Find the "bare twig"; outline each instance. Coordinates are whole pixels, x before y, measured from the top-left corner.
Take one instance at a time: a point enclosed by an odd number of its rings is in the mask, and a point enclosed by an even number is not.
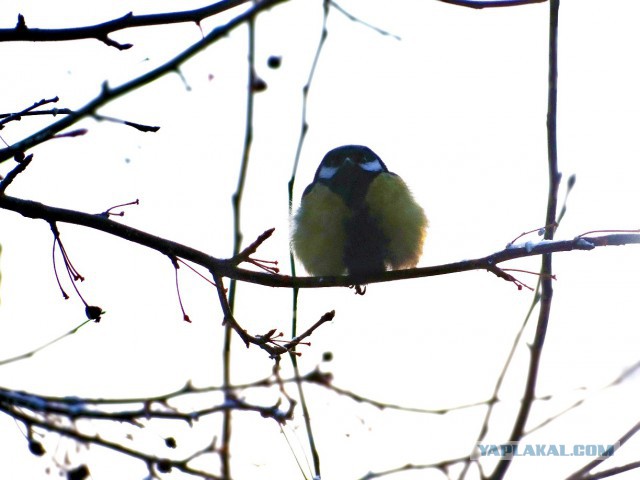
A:
[[[232,260],[234,263],[239,264],[249,259],[251,255],[255,254],[258,248],[269,238],[270,238],[275,230],[275,228],[270,228],[261,234],[257,239],[244,249],[233,257]]]
[[[41,110],[34,110],[24,111],[17,113],[0,113],[0,119],[4,119],[0,123],[6,123],[13,120],[19,120],[23,117],[38,116],[47,116],[70,115],[75,113],[74,110],[67,108],[53,108],[55,109]],[[98,121],[106,121],[126,125],[143,132],[156,132],[161,128],[158,126],[151,126],[117,118],[98,114],[91,115]],[[58,101],[58,97],[55,97],[55,101]]]
[[[334,1],[330,1],[331,5],[353,22],[358,23],[376,32],[381,35],[385,36],[389,36],[397,40],[401,40],[401,37],[384,30],[369,23],[364,21],[348,12],[341,6]]]
[[[74,334],[82,327],[93,320],[87,319],[81,323],[77,326],[65,333],[51,340],[40,346],[25,353],[9,358],[0,361],[0,366],[33,357],[34,355],[52,345]]]
[[[494,387],[491,397],[487,402],[487,409],[480,430],[476,439],[476,443],[481,442],[485,438],[489,431],[490,420],[491,421],[495,406],[498,402],[498,396],[510,367],[527,325],[533,314],[535,308],[539,302],[540,279],[539,278],[533,298],[528,311],[512,343],[511,348]],[[471,456],[469,456],[458,478],[463,479],[471,465]]]
[[[323,48],[328,36],[327,24],[330,8],[329,0],[323,0],[323,14],[320,35],[307,80],[302,90],[302,101],[301,124],[293,165],[291,178],[288,183],[288,208],[290,217],[293,203],[293,194],[296,176],[302,150],[309,126],[307,119],[307,113],[309,93]],[[320,459],[311,423],[310,413],[300,376],[300,372],[296,355],[292,351],[290,358],[293,368],[304,421],[307,438],[314,466],[314,476],[320,479]],[[291,336],[295,338],[298,334],[297,330],[298,290],[295,286],[292,290],[292,313]],[[296,279],[296,270],[293,252],[290,252],[289,258],[292,275]]]
[[[605,470],[595,473],[583,475],[574,479],[577,480],[597,480],[614,476],[635,469],[640,469],[640,461],[636,461],[627,464]],[[571,477],[570,477],[566,480],[575,480]]]
[[[56,134],[69,127],[87,116],[94,115],[99,108],[124,95],[136,89],[148,84],[169,73],[177,71],[182,64],[203,50],[208,46],[225,37],[233,30],[261,12],[287,0],[263,0],[251,8],[235,17],[227,23],[214,29],[201,40],[195,43],[172,59],[160,66],[117,87],[111,87],[105,82],[99,95],[71,114],[7,148],[0,149],[0,164],[16,154],[23,152],[50,139]]]
[[[558,170],[556,122],[557,118],[558,41],[558,26],[559,0],[550,0],[549,29],[549,52],[547,134],[548,156],[548,174],[549,178],[547,207],[545,223],[549,227],[545,229],[544,239],[548,241],[553,240],[556,228],[555,224],[557,216],[558,192],[561,177]],[[551,252],[542,255],[542,261],[540,281],[540,306],[534,339],[530,349],[530,357],[524,395],[509,438],[509,442],[519,442],[524,434],[530,411],[534,401],[539,368],[549,320],[553,291],[552,279],[553,275]],[[494,480],[499,480],[503,478],[511,464],[510,459],[498,463],[490,478]]]
[[[283,346],[290,351],[294,351],[296,346],[301,343],[304,339],[308,337],[318,328],[323,324],[327,322],[332,321],[335,316],[335,310],[325,313],[318,321],[302,334],[294,338]]]
[[[543,428],[567,413],[577,408],[584,403],[588,398],[587,394],[591,392],[584,387],[579,389],[586,392],[583,398],[576,401],[572,404],[561,411],[547,418],[526,431],[525,435],[529,435],[534,432]],[[619,385],[628,379],[628,377],[636,373],[640,368],[640,360],[633,365],[625,369],[613,380],[607,384],[599,388],[598,390],[604,390]]]
[[[18,160],[18,165],[11,170],[0,182],[0,196],[4,195],[5,191],[15,178],[27,168],[32,160],[34,154],[31,154],[26,157],[22,159]]]
[[[154,133],[160,130],[160,126],[154,126],[146,125],[126,120],[119,119],[114,117],[107,116],[103,115],[95,114],[93,116],[96,120],[101,121],[105,121],[122,124],[128,126],[145,133],[151,132]]]
[[[245,124],[245,131],[242,155],[236,190],[232,196],[233,218],[233,257],[239,256],[243,237],[241,229],[241,208],[253,137],[253,124],[254,96],[256,92],[255,84],[257,75],[255,69],[255,18],[248,19],[247,78]],[[233,316],[235,304],[237,283],[232,278],[227,298],[225,294],[227,304],[222,306],[225,313],[225,326],[222,356],[223,360],[223,380],[225,399],[229,398],[233,394],[230,388],[231,382],[231,364],[232,328],[238,331]],[[228,411],[224,414],[222,426],[222,445],[220,450],[221,472],[224,479],[231,479],[230,464],[230,451],[232,412]],[[263,345],[271,347],[267,342]],[[248,340],[243,338],[246,345]],[[222,290],[218,286],[219,294]]]
[[[25,18],[20,14],[16,27],[11,29],[0,29],[0,42],[25,41],[38,42],[67,41],[85,39],[95,39],[120,50],[130,49],[133,45],[128,43],[124,44],[118,42],[109,37],[110,33],[129,28],[192,22],[198,24],[204,19],[215,15],[249,2],[251,0],[223,0],[201,8],[186,11],[139,15],[135,15],[131,12],[112,20],[94,25],[79,27],[56,29],[33,28],[27,27]]]
[[[357,480],[371,480],[407,471],[432,470],[438,470],[446,475],[450,467],[466,460],[467,456],[458,458],[452,459],[430,464],[413,464],[409,463],[401,466],[383,471],[375,472],[370,472],[363,476]]]
[[[590,475],[589,472],[611,457],[607,455],[607,457],[596,458],[575,472],[566,479],[569,480],[593,480],[601,478],[605,478],[613,475],[619,473],[633,469],[640,468],[640,462],[634,462],[625,466],[611,469],[605,472],[600,472]],[[638,422],[617,440],[618,448],[624,444],[639,432],[640,432],[640,422]]]
[[[248,348],[251,345],[255,345],[264,350],[273,358],[276,358],[283,354],[289,352],[302,341],[301,340],[309,336],[320,326],[333,318],[334,312],[330,312],[324,315],[319,321],[298,337],[286,342],[278,342],[274,341],[275,328],[263,335],[251,335],[238,323],[233,314],[228,298],[227,292],[224,286],[222,277],[212,272],[220,303],[224,318],[224,324],[237,333]],[[230,382],[225,382],[230,390],[232,387]],[[285,343],[281,346],[279,343]]]
[[[523,237],[532,233],[537,232],[539,236],[543,236],[547,228],[557,228],[557,222],[552,225],[534,229],[524,232],[523,232],[516,237],[507,244],[507,248],[508,247],[512,245],[518,240]]]
[[[12,121],[20,121],[23,116],[35,113],[32,111],[43,105],[51,103],[56,103],[59,99],[57,96],[50,99],[42,99],[39,101],[17,113],[13,113],[0,116],[0,129],[4,128],[4,125]]]
[[[437,0],[443,3],[459,6],[477,9],[491,8],[510,7],[540,3],[544,3],[548,0],[499,0],[491,1],[469,0]]]

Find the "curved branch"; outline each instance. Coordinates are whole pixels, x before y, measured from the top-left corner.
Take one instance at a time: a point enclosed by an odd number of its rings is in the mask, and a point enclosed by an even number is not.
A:
[[[50,206],[37,202],[0,194],[0,208],[16,212],[28,218],[40,219],[50,222],[73,224],[95,229],[152,249],[169,256],[176,257],[192,262],[214,272],[218,276],[272,287],[289,288],[308,288],[347,287],[356,283],[350,276],[316,277],[296,277],[252,271],[238,267],[235,259],[220,259],[193,248],[114,221],[102,214],[92,214]],[[496,265],[514,259],[553,253],[580,250],[591,250],[597,247],[640,244],[640,233],[619,233],[592,237],[581,236],[568,240],[546,240],[513,245],[508,245],[505,249],[480,258],[433,266],[377,273],[358,279],[364,283],[379,283],[407,279],[427,277],[476,270],[488,270],[502,277],[496,270]]]
[[[195,43],[172,59],[164,64],[150,71],[119,86],[112,88],[105,82],[99,95],[85,105],[66,117],[48,126],[26,138],[6,148],[0,149],[0,163],[8,159],[48,140],[61,131],[76,123],[84,117],[95,114],[97,109],[122,96],[138,88],[148,84],[169,73],[178,70],[181,65],[211,44],[226,36],[231,31],[261,12],[277,4],[288,0],[262,0],[253,7],[235,17],[227,23],[214,29],[201,40]]]
[[[469,0],[436,0],[445,3],[465,7],[477,9],[491,8],[508,7],[519,6],[546,2],[548,0],[497,0],[491,1]]]
[[[108,34],[121,30],[129,28],[191,22],[198,23],[206,18],[223,12],[248,2],[250,0],[224,0],[201,8],[185,11],[140,15],[134,15],[131,11],[121,17],[98,24],[80,27],[54,29],[44,28],[31,28],[27,26],[25,18],[19,14],[17,25],[13,28],[0,29],[0,42],[30,41],[37,42],[69,41],[87,39],[95,39],[120,50],[131,48],[132,44],[122,44],[110,38]]]

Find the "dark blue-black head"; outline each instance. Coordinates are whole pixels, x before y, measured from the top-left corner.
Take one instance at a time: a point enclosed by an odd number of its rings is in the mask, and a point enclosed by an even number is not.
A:
[[[333,191],[344,199],[345,203],[352,206],[361,203],[372,180],[380,173],[388,173],[388,169],[382,160],[369,147],[358,145],[345,145],[331,150],[324,157],[316,171],[313,182],[306,189],[303,196],[310,192],[314,185],[319,183],[327,186]]]
[[[326,154],[320,164],[315,174],[314,181],[329,181],[333,179],[342,171],[346,170],[358,173],[358,170],[372,174],[376,174],[382,172],[389,172],[383,161],[370,148],[360,145],[346,145],[332,149]]]

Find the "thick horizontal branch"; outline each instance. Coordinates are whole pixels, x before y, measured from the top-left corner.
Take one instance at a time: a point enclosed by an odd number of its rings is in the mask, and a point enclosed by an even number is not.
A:
[[[469,0],[438,0],[440,2],[459,6],[477,9],[491,8],[510,7],[540,3],[544,3],[548,0],[497,0],[491,1]]]
[[[18,154],[22,154],[27,150],[50,139],[56,134],[69,127],[85,117],[96,113],[97,109],[122,96],[136,89],[154,81],[168,73],[177,71],[181,65],[211,44],[224,37],[234,29],[262,11],[287,0],[262,0],[253,7],[240,14],[227,23],[214,29],[201,40],[195,43],[172,59],[164,64],[152,70],[117,87],[111,87],[105,82],[99,95],[82,107],[60,120],[50,125],[22,140],[6,148],[0,149],[0,164]]]
[[[218,259],[192,248],[119,223],[110,219],[105,214],[90,214],[73,210],[48,206],[38,202],[2,195],[0,199],[0,207],[9,210],[19,213],[26,217],[44,220],[51,223],[56,222],[73,224],[95,229],[152,249],[169,256],[182,258],[211,269],[225,271],[228,262]]]
[[[206,18],[223,12],[248,2],[250,0],[224,0],[201,8],[185,11],[140,15],[129,13],[121,17],[98,24],[87,26],[55,29],[43,28],[29,28],[24,17],[20,15],[16,27],[0,29],[0,42],[30,41],[35,42],[68,41],[84,39],[95,39],[121,50],[130,48],[132,44],[122,44],[109,38],[110,33],[129,28],[189,22],[198,23]]]
[[[50,206],[37,202],[0,194],[0,208],[16,212],[28,218],[41,219],[50,223],[54,222],[73,224],[95,229],[124,239],[155,250],[163,254],[184,259],[207,269],[219,276],[272,287],[291,288],[320,288],[352,285],[356,283],[350,276],[320,277],[295,277],[251,271],[238,267],[233,259],[220,259],[190,247],[171,241],[114,221],[103,214],[92,214]],[[544,254],[580,250],[591,250],[597,247],[633,244],[640,244],[640,233],[617,233],[607,235],[578,237],[568,240],[540,241],[508,246],[503,250],[481,258],[434,266],[378,273],[358,280],[362,283],[379,283],[397,280],[427,277],[474,270],[487,270],[496,273],[497,265],[510,260]]]

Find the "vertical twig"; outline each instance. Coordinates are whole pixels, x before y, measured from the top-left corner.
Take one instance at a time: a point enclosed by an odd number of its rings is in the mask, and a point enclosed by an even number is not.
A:
[[[292,216],[293,196],[294,186],[302,148],[308,130],[307,115],[308,96],[322,50],[328,35],[327,22],[330,4],[329,0],[323,0],[323,14],[321,35],[316,50],[307,81],[303,88],[301,128],[295,155],[291,178],[288,183],[289,216]],[[320,457],[315,443],[308,406],[304,395],[303,384],[295,353],[291,352],[290,357],[292,364],[307,434],[308,441],[314,465],[314,474],[316,478],[320,478]],[[292,292],[292,317],[291,338],[297,337],[298,288],[293,287]],[[292,276],[296,276],[295,262],[292,251],[290,253],[290,263]]]
[[[539,302],[540,294],[540,279],[535,289],[534,296],[528,311],[516,335],[504,365],[498,377],[491,397],[487,405],[487,410],[479,433],[476,439],[476,443],[482,442],[485,438],[489,430],[490,423],[495,406],[499,398],[498,396],[503,384],[523,335],[526,327],[531,319],[535,308]],[[464,462],[464,466],[457,478],[461,480],[465,477],[471,465],[472,461],[471,456]]]
[[[233,256],[237,255],[240,251],[243,236],[241,230],[241,207],[253,136],[253,116],[256,72],[255,74],[255,17],[251,17],[247,22],[248,30],[248,78],[244,144],[241,164],[236,191],[232,197],[234,232],[234,239]],[[232,409],[226,409],[223,416],[221,451],[221,469],[222,479],[231,480],[230,465],[230,448],[232,416]],[[233,394],[231,387],[231,344],[233,331],[231,326],[227,321],[224,332],[223,359],[223,384],[226,401],[232,400]],[[230,282],[228,298],[231,312],[234,312],[237,282],[233,278]]]
[[[556,226],[556,216],[560,178],[558,170],[556,121],[557,116],[558,36],[558,17],[560,0],[550,0],[549,55],[549,77],[547,122],[548,166],[549,184],[546,217],[545,224],[549,226],[545,230],[544,238],[549,241],[554,237]],[[523,435],[526,424],[534,399],[539,369],[550,313],[553,294],[552,279],[552,253],[542,255],[542,261],[540,281],[541,287],[540,308],[535,336],[530,349],[530,361],[523,399],[509,439],[510,442],[519,442]],[[502,479],[510,465],[511,461],[500,461],[490,478],[494,480]]]

